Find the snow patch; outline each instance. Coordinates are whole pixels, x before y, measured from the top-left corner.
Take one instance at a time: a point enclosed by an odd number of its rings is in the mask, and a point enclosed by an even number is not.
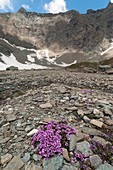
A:
[[[112,42],[110,47],[101,53],[101,57],[103,55],[112,49],[113,49],[113,42]]]
[[[57,64],[55,61],[58,57],[54,54],[53,56],[55,57],[50,57],[52,52],[47,49],[38,50],[34,49],[30,49],[18,46],[15,45],[10,43],[5,39],[0,38],[0,40],[3,40],[4,41],[12,47],[15,48],[20,49],[22,51],[24,50],[29,51],[32,53],[28,55],[27,56],[28,61],[25,61],[25,64],[23,64],[17,61],[15,56],[12,54],[8,57],[2,54],[1,59],[2,59],[4,63],[1,63],[0,61],[0,70],[4,70],[8,67],[11,66],[15,66],[19,68],[20,69],[33,69],[31,68],[38,69],[45,69],[49,67],[42,66],[37,64],[35,64],[35,60],[36,58],[41,61],[44,59],[48,61],[47,62],[48,65],[53,64],[57,66],[65,67],[69,66],[73,64],[76,64],[77,63],[76,59],[73,63],[69,64],[67,64],[63,62],[61,64]],[[102,55],[108,51],[113,48],[113,44],[112,43],[112,47],[111,47],[105,51],[100,54]],[[62,54],[61,55],[62,57]],[[60,55],[59,56],[60,58]]]
[[[31,63],[35,62],[35,58],[30,55],[27,55],[28,61],[33,62]]]
[[[59,64],[55,63],[55,65],[63,67],[67,67],[73,65],[71,64],[76,64],[77,62],[77,60],[74,61],[74,62],[70,64],[65,64],[67,63],[62,62],[62,64]]]
[[[6,39],[0,38],[0,40],[3,40],[4,41],[11,46],[14,47],[14,45],[10,44]]]
[[[7,67],[14,66],[19,68],[17,69],[47,69],[48,67],[43,66],[35,64],[27,63],[28,64],[23,64],[18,62],[13,54],[12,54],[8,57],[3,54],[2,53],[1,59],[2,59],[4,63],[1,63],[0,61],[0,70],[6,70]]]

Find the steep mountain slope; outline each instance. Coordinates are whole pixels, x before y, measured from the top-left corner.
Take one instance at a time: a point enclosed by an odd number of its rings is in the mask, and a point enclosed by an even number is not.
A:
[[[72,63],[84,61],[96,61],[96,62],[107,59],[112,58],[113,46],[112,39],[113,41],[113,4],[109,3],[105,9],[97,10],[98,11],[88,10],[86,15],[80,14],[76,11],[69,11],[65,13],[53,14],[40,14],[26,11],[22,8],[16,13],[10,13],[0,14],[0,65],[0,69],[4,69],[8,66],[13,65],[17,66],[20,62],[19,68],[39,68],[40,64],[42,69],[44,65],[45,66],[53,66],[57,65],[62,66],[66,66]]]

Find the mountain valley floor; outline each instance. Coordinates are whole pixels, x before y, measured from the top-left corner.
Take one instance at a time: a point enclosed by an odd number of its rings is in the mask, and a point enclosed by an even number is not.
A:
[[[100,155],[93,152],[89,146],[92,137],[94,141],[99,142],[104,145],[108,143],[113,144],[113,75],[108,75],[104,73],[79,73],[63,69],[54,69],[52,70],[35,70],[27,71],[23,70],[19,71],[1,71],[0,74],[0,168],[4,170],[49,170],[50,167],[52,170],[80,170],[79,165],[71,165],[67,160],[67,152],[63,154],[63,159],[61,167],[56,167],[59,166],[61,161],[61,156],[57,157],[56,164],[52,160],[45,166],[45,160],[42,161],[35,148],[31,144],[31,138],[33,130],[39,129],[40,125],[41,125],[50,121],[59,121],[64,118],[69,124],[77,129],[78,133],[75,140],[74,136],[72,140],[72,145],[77,145],[80,152],[82,150],[81,148],[85,147],[84,151],[90,163],[89,170],[113,170],[113,155],[109,158],[103,161]],[[104,136],[107,135],[107,138]]]

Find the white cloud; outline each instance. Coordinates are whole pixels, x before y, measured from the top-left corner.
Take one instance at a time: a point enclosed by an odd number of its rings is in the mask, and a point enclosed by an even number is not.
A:
[[[23,4],[22,7],[26,9],[30,9],[29,5],[25,4]]]
[[[9,9],[13,11],[13,6],[11,0],[0,0],[0,9],[7,11],[7,9]]]
[[[63,12],[67,11],[66,4],[65,0],[53,0],[49,3],[44,5],[44,8],[47,12],[52,13],[56,13]]]
[[[113,3],[113,0],[111,0],[111,3]]]

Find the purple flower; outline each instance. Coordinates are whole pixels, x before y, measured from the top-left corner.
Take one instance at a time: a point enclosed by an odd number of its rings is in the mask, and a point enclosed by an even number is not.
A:
[[[60,155],[61,153],[62,155],[62,148],[64,147],[68,147],[69,143],[69,135],[72,134],[76,134],[76,129],[70,126],[68,126],[66,121],[62,121],[58,123],[56,122],[52,122],[52,121],[48,123],[41,126],[37,133],[34,134],[32,138],[32,145],[37,147],[38,152],[41,157],[45,157],[47,159],[56,154]]]

